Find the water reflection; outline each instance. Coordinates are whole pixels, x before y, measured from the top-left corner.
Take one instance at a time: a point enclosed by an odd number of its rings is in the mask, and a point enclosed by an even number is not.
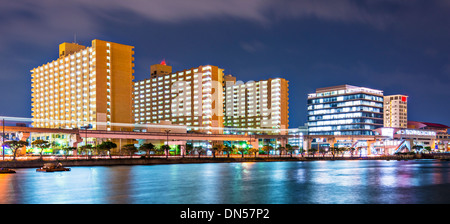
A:
[[[250,203],[271,204],[305,204],[310,203],[343,204],[348,203],[369,204],[403,203],[450,203],[450,167],[448,162],[428,160],[418,161],[332,161],[298,162],[238,163],[194,164],[143,166],[85,167],[73,167],[71,172],[49,173],[38,173],[33,169],[18,169],[16,174],[0,174],[0,203],[49,204],[53,203],[82,204],[142,204],[159,203],[180,204],[184,203],[205,204],[223,203],[228,204],[246,204]]]

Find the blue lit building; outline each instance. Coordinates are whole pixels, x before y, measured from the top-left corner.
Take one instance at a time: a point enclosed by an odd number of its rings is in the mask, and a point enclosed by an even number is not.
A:
[[[359,87],[348,85],[341,85],[330,87],[316,89],[316,93],[308,94],[307,106],[308,114],[308,131],[309,135],[375,135],[372,130],[383,127],[383,91],[363,87]]]

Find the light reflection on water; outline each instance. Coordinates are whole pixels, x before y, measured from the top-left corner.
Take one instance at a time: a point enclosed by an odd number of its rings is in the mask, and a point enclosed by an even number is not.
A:
[[[0,203],[33,204],[64,204],[154,204],[246,204],[250,203],[259,204],[343,204],[350,203],[355,204],[450,203],[450,163],[431,160],[419,160],[417,161],[339,161],[240,163],[183,164],[173,165],[92,167],[72,167],[71,172],[40,173],[32,169],[18,169],[16,174],[0,174]]]

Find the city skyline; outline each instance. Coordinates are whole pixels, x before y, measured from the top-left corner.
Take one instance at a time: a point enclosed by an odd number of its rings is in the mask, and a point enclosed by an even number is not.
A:
[[[86,46],[93,39],[97,39],[135,46],[135,81],[150,78],[150,65],[156,64],[165,59],[176,71],[208,64],[216,65],[224,69],[224,75],[230,74],[245,82],[279,77],[289,81],[290,109],[289,128],[295,128],[307,122],[306,96],[318,88],[348,84],[383,90],[386,95],[403,94],[408,96],[408,120],[450,124],[448,113],[450,105],[445,103],[450,94],[446,87],[450,86],[450,61],[448,57],[450,30],[444,25],[450,21],[450,16],[444,14],[450,7],[446,1],[429,1],[425,4],[418,1],[409,1],[409,4],[398,1],[387,2],[323,1],[328,4],[319,5],[309,1],[284,2],[274,7],[275,3],[254,0],[239,4],[236,0],[226,4],[216,1],[192,1],[188,4],[176,1],[170,1],[173,5],[160,1],[126,5],[118,1],[112,1],[107,6],[99,2],[75,1],[65,4],[54,1],[35,3],[28,1],[2,3],[0,27],[4,32],[0,39],[0,72],[0,87],[3,97],[0,102],[3,106],[0,112],[2,116],[31,117],[30,70],[57,57],[57,46],[62,43],[75,41]]]

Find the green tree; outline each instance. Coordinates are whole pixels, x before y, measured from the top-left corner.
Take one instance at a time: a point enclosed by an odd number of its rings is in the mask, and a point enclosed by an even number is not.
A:
[[[48,142],[48,141],[40,139],[38,139],[36,140],[31,143],[32,145],[32,146],[36,147],[40,149],[40,158],[42,161],[43,151],[43,150],[50,147],[51,145],[52,144]]]
[[[417,152],[418,152],[423,149],[423,146],[419,145],[415,145],[410,149],[412,149]]]
[[[356,149],[357,148],[351,147],[350,148],[349,146],[348,151],[350,151],[351,155],[351,158],[353,158],[353,155]]]
[[[256,159],[256,156],[259,151],[259,149],[255,148],[249,148],[248,151],[249,153],[253,153]]]
[[[308,154],[312,155],[310,154],[312,154],[314,158],[315,153],[318,151],[318,150],[314,148],[310,148],[308,151]]]
[[[243,158],[244,158],[244,154],[247,150],[248,149],[244,147],[241,147],[237,148],[237,152],[238,151],[241,153],[242,157]]]
[[[213,157],[214,158],[215,158],[215,154],[217,151],[220,152],[223,150],[224,146],[221,144],[216,144],[212,147]]]
[[[20,141],[13,140],[11,141],[6,141],[1,145],[6,146],[9,148],[13,151],[13,160],[17,159],[16,158],[17,150],[23,147],[28,145],[28,142],[19,140]]]
[[[84,152],[86,154],[87,158],[91,158],[93,150],[95,149],[91,144],[87,144],[87,145],[80,146],[79,148],[80,152]]]
[[[140,152],[141,151],[145,151],[147,156],[149,156],[150,155],[150,151],[152,151],[156,148],[155,147],[152,143],[145,143],[143,144],[139,147]]]
[[[120,148],[124,151],[129,153],[131,159],[132,157],[132,155],[138,151],[138,148],[133,144],[127,144],[121,147],[123,148]]]
[[[117,148],[117,144],[113,142],[109,141],[105,141],[105,142],[100,143],[102,144],[97,145],[97,149],[104,151],[107,151],[109,155],[110,158],[112,158],[112,154],[111,150]]]
[[[166,153],[166,158],[168,158],[169,154],[170,146],[166,144],[161,146],[161,150],[165,151]]]
[[[66,146],[67,147],[63,147],[62,149],[64,153],[65,157],[65,159],[67,159],[69,152],[72,151],[76,150],[76,147],[72,147]]]
[[[286,150],[286,148],[280,145],[277,149],[279,151],[279,155],[281,158],[282,152]]]
[[[224,145],[223,151],[227,153],[227,157],[229,158],[231,153],[233,150],[233,148],[227,145],[225,147]]]
[[[201,154],[205,151],[204,150],[202,146],[198,146],[194,148],[195,150],[198,154],[198,158],[200,158]]]
[[[290,154],[292,158],[293,155],[293,152],[299,147],[297,146],[291,146],[290,144],[286,144],[286,152]]]
[[[190,154],[188,155],[190,155],[194,149],[192,145],[193,144],[186,144],[185,151],[186,151],[186,155]]]
[[[273,147],[269,145],[265,145],[262,147],[262,151],[266,152],[269,157],[269,155],[271,150],[273,150]]]

